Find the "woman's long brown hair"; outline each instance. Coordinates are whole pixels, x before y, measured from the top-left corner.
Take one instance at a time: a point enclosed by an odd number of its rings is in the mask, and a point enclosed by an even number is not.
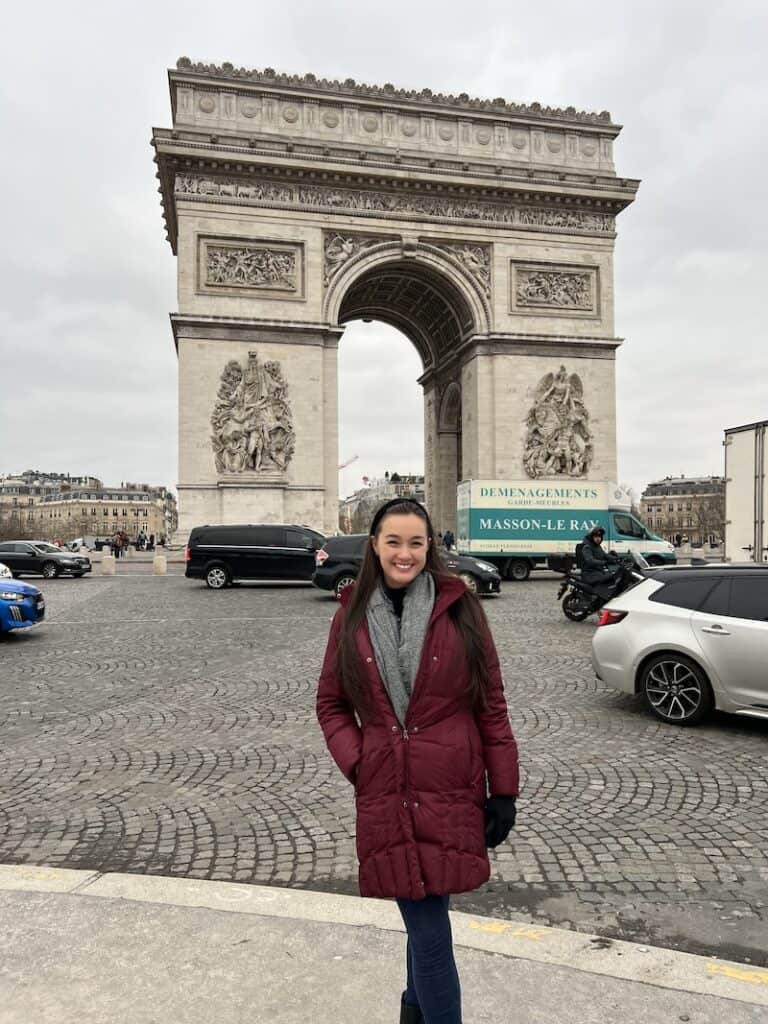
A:
[[[371,706],[370,696],[363,683],[364,676],[356,636],[365,618],[370,599],[382,578],[382,569],[371,540],[380,534],[385,516],[415,514],[424,520],[428,541],[425,571],[432,573],[438,591],[442,580],[454,578],[443,566],[437,551],[433,526],[426,509],[414,499],[396,499],[386,503],[378,509],[372,520],[362,566],[345,609],[338,645],[337,666],[344,689],[363,721],[369,716]],[[467,698],[471,707],[476,710],[485,708],[489,676],[487,643],[490,630],[484,612],[477,597],[468,590],[450,607],[450,615],[462,639],[465,648],[470,677]]]

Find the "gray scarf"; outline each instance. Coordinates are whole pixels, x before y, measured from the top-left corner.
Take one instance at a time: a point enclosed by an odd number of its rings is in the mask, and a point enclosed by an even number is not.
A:
[[[399,624],[391,603],[379,584],[370,599],[367,610],[367,622],[378,669],[398,720],[404,726],[407,709],[421,658],[426,631],[433,609],[435,597],[435,587],[432,575],[428,572],[422,572],[407,588],[404,599],[402,618]]]

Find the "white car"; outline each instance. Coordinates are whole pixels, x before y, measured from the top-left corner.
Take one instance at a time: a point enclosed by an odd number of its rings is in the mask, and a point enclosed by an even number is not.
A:
[[[0,563],[0,579],[12,579],[13,575],[10,569],[6,564]]]
[[[768,719],[768,564],[747,563],[697,567],[681,566],[661,568],[605,606],[592,641],[592,662],[599,680],[626,693],[643,695],[651,711],[664,722],[687,726],[701,721],[713,708],[740,715]]]

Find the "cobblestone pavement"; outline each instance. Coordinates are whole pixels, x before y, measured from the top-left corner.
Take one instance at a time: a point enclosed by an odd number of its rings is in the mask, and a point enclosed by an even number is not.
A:
[[[314,717],[314,687],[335,602],[309,588],[239,588],[216,593],[181,577],[132,577],[42,581],[50,616],[37,630],[0,639],[0,862],[186,876],[356,892],[352,791],[327,757]],[[768,725],[718,715],[704,727],[685,730],[666,727],[649,716],[638,699],[611,692],[594,679],[589,662],[590,625],[567,623],[555,599],[555,580],[505,585],[502,597],[484,602],[500,648],[513,724],[521,746],[524,787],[514,839],[493,854],[493,880],[484,890],[455,899],[457,909],[531,920],[764,964],[768,961]]]

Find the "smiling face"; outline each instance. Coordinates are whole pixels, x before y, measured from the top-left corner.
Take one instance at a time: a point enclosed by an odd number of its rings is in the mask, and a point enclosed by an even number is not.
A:
[[[408,586],[425,567],[429,543],[426,521],[415,513],[385,515],[376,535],[370,539],[380,563],[385,583],[392,588],[402,588]]]

